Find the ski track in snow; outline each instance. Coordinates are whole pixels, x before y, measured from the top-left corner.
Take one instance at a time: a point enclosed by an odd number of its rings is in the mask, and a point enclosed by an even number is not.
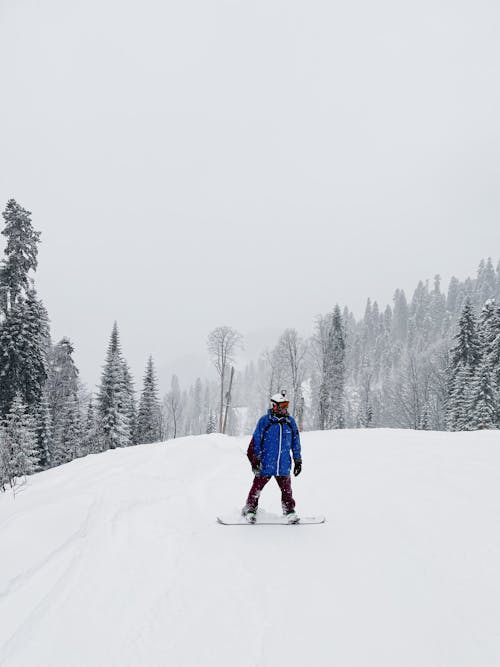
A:
[[[17,575],[5,583],[0,591],[0,598],[6,597],[14,592],[20,587],[27,583],[41,570],[42,570],[61,554],[65,552],[74,545],[77,540],[86,538],[87,532],[87,527],[92,515],[95,510],[96,503],[93,503],[83,523],[75,532],[71,534],[67,540],[50,552],[43,558],[39,561],[34,563],[33,566]]]
[[[252,480],[245,454],[247,440],[214,435],[106,452],[34,476],[15,500],[6,493],[0,499],[1,552],[0,577],[0,666],[7,667],[294,667],[460,667],[500,665],[500,540],[495,529],[500,509],[498,434],[494,433],[456,434],[376,430],[303,434],[304,473],[292,482],[300,514],[326,513],[328,523],[317,526],[220,526],[215,514],[240,510]],[[280,511],[279,487],[272,479],[261,496],[261,506],[269,511]]]

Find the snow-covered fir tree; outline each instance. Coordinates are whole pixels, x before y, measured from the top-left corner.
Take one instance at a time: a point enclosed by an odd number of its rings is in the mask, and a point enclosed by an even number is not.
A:
[[[24,331],[24,321],[25,315],[24,300],[18,298],[17,302],[11,307],[0,326],[0,357],[2,361],[2,367],[0,375],[0,417],[5,416],[9,411],[15,396],[21,390],[19,377],[23,370],[24,353],[27,343]]]
[[[4,435],[4,430],[2,426],[0,426],[0,491],[5,491],[6,487],[9,483],[10,475],[10,453]]]
[[[138,443],[137,422],[137,410],[134,383],[133,378],[128,365],[124,359],[123,364],[124,397],[124,412],[128,421],[129,427],[130,444],[134,445]]]
[[[4,252],[5,258],[0,265],[0,357],[2,361],[2,368],[0,374],[0,416],[5,416],[10,409],[14,397],[18,392],[29,410],[34,414],[38,409],[47,375],[47,350],[49,343],[49,330],[47,313],[42,303],[37,297],[35,289],[29,274],[37,269],[37,258],[40,233],[34,230],[31,221],[31,214],[10,199],[4,212],[5,228],[1,231],[7,240]]]
[[[434,284],[433,289],[430,295],[428,315],[427,316],[430,321],[431,330],[430,334],[431,340],[434,340],[443,333],[443,325],[445,324],[446,312],[446,298],[441,289],[441,277],[437,274],[434,278]]]
[[[38,454],[36,428],[33,418],[29,413],[27,407],[23,402],[21,395],[17,393],[14,397],[11,407],[4,419],[1,428],[1,474],[3,488],[7,484],[14,488],[24,481],[27,475],[32,474],[38,467]]]
[[[74,348],[69,338],[64,337],[55,345],[51,349],[49,355],[49,371],[47,383],[47,391],[52,420],[52,426],[55,437],[61,430],[61,423],[66,417],[66,408],[68,403],[73,404],[79,393],[79,372],[73,358]]]
[[[2,359],[2,371],[0,375],[0,411],[4,415],[8,412],[15,394],[19,392],[23,400],[30,410],[35,411],[41,399],[44,386],[48,372],[46,355],[48,332],[45,316],[45,311],[34,295],[34,290],[30,290],[27,297],[19,296],[4,320],[0,325],[0,355]]]
[[[91,396],[87,405],[87,411],[83,426],[83,446],[86,454],[96,453],[101,451],[101,442],[94,404],[93,397]]]
[[[157,384],[152,356],[148,360],[145,372],[143,384],[143,388],[140,399],[137,423],[137,438],[139,443],[150,443],[159,441],[161,437],[161,429],[160,402],[158,397]]]
[[[26,347],[24,351],[24,363],[21,375],[25,388],[21,395],[29,408],[35,408],[40,402],[45,384],[48,376],[48,367],[47,354],[50,344],[49,321],[47,312],[42,302],[38,299],[35,288],[32,284],[28,289],[26,294],[24,328]]]
[[[210,411],[209,415],[206,428],[206,433],[209,434],[217,432],[217,419],[215,413],[211,412]]]
[[[467,430],[473,426],[469,407],[471,396],[471,387],[481,359],[481,353],[477,322],[470,299],[466,299],[458,326],[458,332],[455,338],[455,345],[451,351],[448,386],[448,399],[447,414],[448,426],[450,430]]]
[[[31,213],[19,205],[14,199],[10,199],[2,215],[5,222],[5,226],[1,233],[6,237],[5,258],[0,265],[0,302],[5,318],[16,303],[19,297],[28,291],[29,285],[29,271],[36,271],[37,265],[38,245],[40,241],[41,233],[34,230],[31,220]]]
[[[54,435],[54,446],[53,461],[54,465],[60,465],[86,454],[85,448],[83,427],[79,403],[77,396],[73,396],[72,398],[68,398],[65,404],[62,416],[58,425],[58,430]]]
[[[408,329],[409,309],[405,294],[403,290],[397,289],[393,297],[394,307],[392,320],[391,335],[392,340],[401,344],[405,344],[407,339]]]
[[[494,428],[496,421],[496,393],[494,388],[493,375],[493,370],[490,364],[488,357],[485,355],[478,369],[471,386],[470,393],[470,398],[468,408],[468,418],[465,425],[473,429],[485,429]]]
[[[337,304],[332,313],[320,319],[318,325],[317,344],[319,351],[321,382],[319,390],[319,424],[321,429],[343,428],[345,424],[344,413],[345,351],[345,335],[340,308]]]
[[[0,355],[2,359],[2,371],[0,375],[0,411],[4,416],[10,408],[15,394],[19,392],[23,400],[30,410],[35,411],[41,399],[44,385],[47,378],[47,360],[46,356],[47,338],[47,330],[44,322],[35,318],[42,311],[31,294],[26,300],[23,296],[19,296],[0,326]]]
[[[488,258],[487,260],[481,260],[476,281],[474,287],[475,300],[477,304],[483,304],[487,301],[495,297],[496,285],[496,279],[495,270],[493,266],[492,259]]]
[[[215,424],[215,429],[216,431],[217,421],[215,412],[212,408],[216,403],[217,388],[213,385],[210,384],[208,380],[205,380],[203,391],[203,407],[200,419],[202,423],[207,427],[209,422]],[[205,429],[201,432],[206,432],[206,428]]]
[[[101,382],[97,398],[98,407],[99,425],[103,449],[111,449],[132,445],[132,425],[130,421],[130,384],[127,380],[125,363],[122,356],[117,323],[115,322],[112,331],[103,370],[101,377]]]
[[[483,361],[489,367],[491,374],[492,389],[495,405],[495,412],[494,423],[500,428],[500,305],[497,304],[495,299],[490,298],[485,303],[481,312],[479,324],[479,330]]]
[[[52,464],[53,448],[53,437],[52,420],[49,402],[48,389],[47,384],[45,384],[40,402],[37,409],[34,413],[34,419],[36,426],[37,443],[39,467],[43,469],[49,468]]]

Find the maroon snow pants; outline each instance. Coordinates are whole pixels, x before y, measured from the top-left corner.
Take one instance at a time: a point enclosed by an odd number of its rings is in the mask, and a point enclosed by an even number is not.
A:
[[[274,476],[281,490],[282,498],[282,507],[284,512],[289,512],[295,509],[295,502],[292,495],[291,481],[291,477],[289,476]],[[258,502],[262,490],[272,477],[269,476],[255,476],[254,480],[247,499],[247,509],[257,510]]]

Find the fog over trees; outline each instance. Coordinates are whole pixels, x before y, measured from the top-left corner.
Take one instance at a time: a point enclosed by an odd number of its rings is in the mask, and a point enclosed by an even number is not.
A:
[[[244,343],[242,335],[226,323],[207,333],[207,354],[218,372],[218,382],[199,376],[191,386],[182,388],[175,374],[164,397],[159,395],[153,358],[146,353],[142,389],[138,394],[121,345],[118,323],[112,323],[99,386],[95,396],[82,383],[73,358],[75,342],[65,337],[54,343],[50,335],[49,315],[36,292],[34,278],[41,234],[33,228],[30,213],[11,198],[3,212],[6,246],[0,268],[0,488],[17,488],[30,473],[104,450],[223,430],[231,435],[251,433],[258,418],[267,410],[270,395],[285,388],[300,430],[388,427],[455,431],[500,428],[500,263],[495,267],[491,259],[481,259],[476,276],[463,280],[453,277],[444,291],[438,274],[430,281],[420,281],[410,296],[396,286],[392,303],[382,306],[368,298],[363,317],[357,320],[347,305],[333,303],[330,312],[317,316],[314,335],[308,340],[290,326],[257,358],[233,372],[237,347]]]

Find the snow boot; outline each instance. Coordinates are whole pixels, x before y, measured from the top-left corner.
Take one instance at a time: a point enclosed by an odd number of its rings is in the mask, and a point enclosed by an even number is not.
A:
[[[299,522],[299,517],[294,510],[290,510],[292,511],[285,512],[284,515],[286,518],[288,523],[291,524],[295,524]]]
[[[243,508],[241,513],[248,523],[252,523],[252,524],[256,522],[256,509],[253,508],[246,505]]]

